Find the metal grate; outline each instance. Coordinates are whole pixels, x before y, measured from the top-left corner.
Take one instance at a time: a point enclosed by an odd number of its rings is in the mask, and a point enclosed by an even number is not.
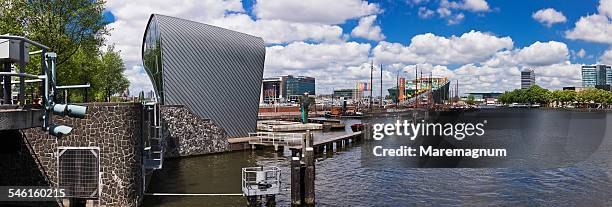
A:
[[[99,158],[99,148],[59,148],[58,165],[59,189],[65,189],[66,197],[83,198],[97,198],[99,194],[99,181],[100,177]]]

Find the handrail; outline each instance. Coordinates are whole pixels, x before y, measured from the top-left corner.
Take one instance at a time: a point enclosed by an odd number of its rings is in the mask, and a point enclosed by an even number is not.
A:
[[[19,36],[7,35],[0,35],[0,39],[8,39],[24,41],[45,50],[49,50],[50,48],[41,44],[41,43],[36,42],[28,39],[24,37]]]

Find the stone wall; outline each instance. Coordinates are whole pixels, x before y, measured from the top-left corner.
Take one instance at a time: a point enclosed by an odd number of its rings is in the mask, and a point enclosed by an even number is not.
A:
[[[161,109],[164,126],[164,133],[166,148],[165,157],[175,157],[199,155],[229,151],[229,147],[228,136],[224,129],[215,124],[212,120],[204,119],[193,113],[189,109],[184,106],[178,105],[163,105]]]
[[[56,116],[52,116],[55,123],[73,127],[72,134],[59,138],[49,135],[38,128],[23,130],[25,141],[29,142],[34,157],[38,157],[41,169],[48,176],[52,186],[58,186],[57,161],[58,147],[98,147],[100,151],[101,192],[97,204],[104,206],[137,206],[142,197],[142,167],[141,113],[142,105],[133,103],[126,104],[110,103],[90,103],[88,107],[87,116],[83,119],[79,119]]]
[[[142,105],[138,103],[90,103],[88,107],[87,115],[84,119],[80,119],[57,116],[51,116],[54,123],[73,127],[71,134],[59,138],[49,135],[38,127],[25,130],[0,131],[0,160],[0,186],[45,186],[58,187],[58,157],[60,147],[95,147],[99,148],[101,180],[100,178],[101,191],[95,203],[102,206],[138,206],[143,196],[143,167]],[[211,120],[201,118],[183,106],[162,106],[161,110],[164,127],[164,143],[166,147],[165,158],[198,155],[229,151],[228,134]],[[59,204],[55,202],[38,202],[31,205],[48,206]]]

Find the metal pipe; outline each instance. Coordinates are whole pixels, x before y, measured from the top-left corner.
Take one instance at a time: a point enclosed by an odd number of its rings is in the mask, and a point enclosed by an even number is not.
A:
[[[82,85],[76,85],[60,86],[56,86],[56,89],[74,89],[89,88],[90,86],[90,84],[84,84]]]
[[[33,79],[29,80],[26,80],[23,82],[28,83],[32,83],[41,82],[44,80],[42,79]],[[0,85],[4,84],[3,80],[1,83],[0,81]],[[14,85],[14,84],[18,84],[16,83],[10,83]]]
[[[0,35],[0,39],[8,39],[15,40],[24,41],[28,43],[38,47],[45,50],[49,50],[50,48],[46,47],[48,46],[42,45],[42,44],[28,39],[24,37],[19,36],[7,35]]]
[[[0,76],[17,76],[21,77],[21,76],[29,78],[39,79],[40,77],[38,75],[34,75],[25,73],[9,72],[0,72]]]
[[[226,194],[216,193],[218,194],[210,193],[145,193],[145,195],[160,196],[243,196],[243,194],[242,193],[238,194],[239,193],[231,194]]]
[[[38,54],[43,53],[43,50],[37,50],[39,51],[29,52],[29,55],[34,55]]]

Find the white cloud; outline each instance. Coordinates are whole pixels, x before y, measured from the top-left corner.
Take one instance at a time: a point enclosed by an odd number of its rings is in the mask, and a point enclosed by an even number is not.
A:
[[[556,90],[568,86],[579,86],[581,83],[581,76],[580,71],[581,65],[577,64],[573,64],[568,61],[546,66],[529,67],[519,66],[490,67],[485,65],[481,66],[473,64],[467,64],[462,66],[457,69],[453,70],[454,75],[454,79],[460,81],[460,93],[475,92],[500,92],[512,90],[520,87],[520,71],[527,68],[535,70],[536,84],[542,87]]]
[[[208,21],[210,24],[238,31],[257,36],[262,37],[266,43],[284,43],[296,41],[309,40],[320,42],[336,42],[343,41],[343,32],[342,28],[338,26],[314,23],[298,23],[281,20],[268,20],[262,19],[255,21],[245,14],[230,14],[223,18],[219,18]]]
[[[464,10],[474,12],[485,12],[490,11],[490,8],[488,4],[485,0],[465,0],[457,1],[441,0],[440,3],[440,7]]]
[[[406,47],[398,43],[380,42],[373,50],[373,55],[376,59],[385,63],[399,62],[408,63],[426,63],[447,65],[448,64],[462,64],[485,61],[501,50],[512,49],[513,45],[513,40],[509,37],[497,37],[493,35],[477,31],[471,31],[460,36],[442,37],[430,33],[413,36],[410,45]]]
[[[598,7],[598,11],[601,13],[599,14],[605,15],[608,17],[612,17],[612,0],[600,0],[600,4]]]
[[[336,24],[343,23],[347,20],[380,13],[382,11],[377,4],[359,0],[335,0],[331,1],[325,0],[310,0],[306,1],[302,0],[258,0],[253,9],[254,13],[258,18],[265,19],[279,19],[294,22],[323,23],[324,24]]]
[[[575,24],[575,28],[571,30],[565,32],[566,38],[574,40],[582,40],[592,42],[604,43],[608,44],[612,44],[612,24],[609,18],[603,15],[598,14],[594,14],[585,17],[581,17]]]
[[[474,64],[466,64],[454,70],[454,79],[459,81],[460,85],[459,89],[459,93],[462,94],[470,92],[501,92],[514,89],[520,87],[520,70],[517,66],[506,68],[499,68],[484,66],[478,66]]]
[[[600,43],[612,44],[612,0],[600,0],[600,4],[598,8],[599,13],[585,16],[581,17],[575,24],[575,28],[571,30],[566,31],[565,34],[566,38],[574,40],[581,40]]]
[[[425,7],[420,7],[418,10],[418,16],[423,19],[427,19],[433,16],[434,15],[434,11],[431,10]]]
[[[302,42],[295,42],[284,46],[279,45],[267,47],[264,76],[268,77],[282,75],[302,75],[315,77],[317,82],[317,92],[329,93],[332,89],[347,88],[353,88],[356,82],[369,80],[370,57],[369,57],[371,46],[366,43],[346,42],[329,44],[327,43],[314,44]],[[385,82],[390,82],[391,76],[387,70],[385,73]],[[379,72],[375,73],[378,77]]]
[[[463,13],[460,13],[451,18],[447,20],[448,25],[453,25],[458,24],[462,22],[464,18],[465,17]]]
[[[135,95],[139,94],[140,91],[148,92],[153,89],[152,83],[151,82],[148,76],[140,65],[136,65],[125,69],[124,74],[129,81],[130,83],[130,88],[131,95]]]
[[[534,67],[536,78],[536,84],[542,87],[550,89],[562,89],[562,87],[573,86],[581,86],[581,64],[573,64],[568,61],[565,62],[551,65],[547,66]]]
[[[532,14],[532,18],[548,27],[550,27],[554,24],[559,23],[563,23],[567,21],[567,18],[560,12],[552,8],[548,8],[546,9],[542,9]]]
[[[567,60],[569,56],[569,51],[567,45],[564,43],[553,41],[543,43],[538,41],[531,45],[522,49],[517,52],[516,59],[522,63],[527,65],[540,66],[550,65],[563,62]]]
[[[358,26],[357,26],[352,30],[351,35],[371,40],[379,41],[384,39],[386,37],[382,34],[382,30],[380,26],[376,25],[374,21],[376,20],[377,16],[375,15],[369,15],[371,16],[362,17],[359,21]]]
[[[508,37],[502,38],[474,31],[458,37],[447,38],[434,36],[430,34],[418,35],[413,38],[413,42],[408,46],[395,43],[382,42],[372,50],[372,54],[377,61],[385,63],[396,71],[404,70],[407,77],[414,77],[414,63],[418,63],[419,69],[422,69],[425,76],[432,70],[434,75],[445,76],[460,82],[460,93],[475,92],[502,92],[520,87],[520,71],[527,68],[536,70],[537,85],[551,89],[560,89],[565,86],[580,86],[580,65],[569,62],[569,51],[566,44],[554,41],[544,42],[536,42],[524,48],[512,49],[512,40]],[[446,67],[456,64],[463,64],[453,70]],[[440,64],[435,66],[431,64]]]
[[[569,49],[565,43],[553,41],[545,42],[541,42],[537,41],[531,45],[520,49],[510,50],[498,52],[490,59],[484,62],[484,65],[491,67],[504,67],[523,66],[527,67],[552,65],[562,63],[568,60],[569,56]]]
[[[599,62],[605,64],[612,65],[612,49],[609,49],[605,51],[603,55],[599,58]]]
[[[582,47],[576,54],[577,57],[584,58],[586,56],[586,52]]]
[[[333,44],[329,44],[323,43],[319,44],[315,44],[300,42],[295,42],[284,46],[271,46],[266,48],[266,72],[273,71],[290,70],[288,71],[303,70],[299,72],[305,72],[308,70],[314,71],[318,69],[324,69],[330,66],[354,66],[360,65],[368,60],[371,46],[367,44],[352,42]],[[336,68],[341,71],[342,67]]]
[[[440,18],[447,18],[447,25],[453,25],[461,23],[465,17],[464,13],[460,12],[457,14],[453,15],[453,10],[462,10],[471,12],[475,12],[479,13],[492,11],[491,10],[486,0],[462,0],[458,1],[440,0],[439,6],[436,10]]]
[[[441,7],[436,10],[436,11],[439,15],[439,16],[443,18],[451,15],[452,13],[453,12],[449,9],[444,7]]]
[[[407,3],[411,5],[418,5],[423,3],[427,3],[430,1],[428,0],[407,0]]]

